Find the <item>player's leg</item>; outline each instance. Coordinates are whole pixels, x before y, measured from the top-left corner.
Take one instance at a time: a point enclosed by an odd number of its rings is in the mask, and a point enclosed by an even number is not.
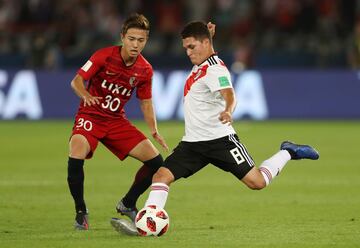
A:
[[[127,216],[134,221],[137,212],[136,205],[137,200],[142,193],[151,185],[152,176],[163,164],[163,160],[159,152],[151,142],[145,136],[142,132],[141,132],[127,120],[117,120],[110,124],[109,133],[102,141],[104,145],[116,155],[120,160],[124,160],[128,155],[144,163],[135,174],[134,182],[125,196],[121,198],[116,207],[116,210],[120,213]]]
[[[170,184],[175,181],[175,178],[173,174],[169,169],[165,167],[161,167],[154,175],[150,190],[151,190],[149,194],[148,198],[144,206],[155,205],[163,209],[165,205],[167,200],[169,189]]]
[[[246,162],[247,158],[249,157],[245,147],[240,142],[235,135],[229,139],[235,144],[238,149],[236,151],[232,150],[232,154],[237,162],[243,161],[242,163],[238,163],[240,167],[236,167],[236,166],[231,169],[232,173],[240,179],[246,185],[251,189],[259,190],[265,187],[270,183],[272,179],[279,175],[282,170],[285,166],[289,160],[306,159],[318,159],[319,156],[316,150],[311,147],[307,145],[300,145],[294,144],[290,142],[283,142],[281,145],[280,150],[268,159],[262,162],[259,168],[256,168],[253,163],[253,168],[244,174],[240,169]]]
[[[154,174],[152,182],[151,189],[149,196],[144,206],[155,205],[163,209],[167,200],[169,189],[170,184],[175,181],[182,177],[186,178],[194,174],[201,169],[206,166],[209,162],[202,154],[197,151],[202,147],[195,143],[185,142],[180,142],[171,155],[167,157],[164,163],[164,167],[162,167]]]
[[[129,156],[130,156],[144,163],[139,169],[136,174],[132,185],[129,190],[123,198],[118,203],[116,208],[119,213],[124,214],[128,216],[134,221],[137,212],[136,205],[137,199],[148,189],[151,184],[153,175],[163,164],[163,159],[159,152],[149,140],[145,139],[138,144],[129,152]]]
[[[140,161],[146,161],[150,160],[158,155],[159,155],[159,151],[157,149],[151,142],[149,139],[144,139],[137,144],[130,150],[128,155]]]
[[[261,172],[257,167],[253,167],[241,180],[248,188],[255,190],[259,190],[265,188],[267,184]]]
[[[287,163],[291,158],[288,152],[284,150],[280,150],[275,154],[261,164],[259,168],[254,166],[241,180],[245,185],[254,190],[259,190],[264,188],[270,183],[271,179],[278,175]]]
[[[67,180],[70,191],[75,203],[76,214],[75,221],[76,219],[75,226],[76,229],[81,229],[88,230],[88,221],[87,210],[84,198],[84,173],[83,168],[84,164],[84,160],[90,151],[90,146],[85,137],[79,134],[77,134],[72,136],[70,140],[69,146],[68,173]]]
[[[258,190],[264,188],[268,184],[264,175],[260,169],[264,169],[266,167],[256,168],[253,160],[247,150],[244,144],[240,142],[236,134],[232,134],[225,137],[214,140],[207,143],[213,152],[208,152],[211,163],[225,171],[229,171],[251,189],[255,189]],[[273,167],[276,166],[276,169],[280,171],[290,158],[288,151],[280,151],[262,164],[262,166],[269,165]]]
[[[98,142],[96,136],[99,131],[95,123],[87,118],[82,117],[78,116],[76,119],[71,138],[70,137],[69,146],[68,173],[67,180],[70,192],[74,200],[75,204],[76,215],[75,220],[75,228],[82,230],[87,230],[89,226],[88,223],[88,216],[86,204],[84,198],[84,172],[83,167],[85,158],[90,158],[95,150]]]
[[[303,145],[295,144],[288,141],[284,141],[280,146],[280,150],[268,159],[262,162],[259,168],[259,170],[263,177],[267,186],[277,175],[279,175],[282,170],[285,166],[289,160],[293,160],[306,159],[317,160],[319,157],[319,153],[315,149],[308,145]],[[258,173],[255,174],[258,176]]]
[[[152,205],[156,205],[163,208],[167,199],[168,192],[170,183],[174,181],[174,177],[171,171],[164,167],[161,167],[155,174],[153,178],[153,182],[154,182],[151,186],[151,191],[148,199],[145,206]],[[138,235],[137,229],[135,225],[135,221],[131,222],[127,220],[118,218],[112,218],[110,222],[117,232],[123,233],[127,235],[134,236]],[[134,217],[135,219],[136,213]]]
[[[151,190],[148,198],[144,206],[155,205],[159,207],[164,208],[167,198],[169,189],[169,185],[173,182],[182,177],[188,177],[192,175],[201,169],[209,163],[200,153],[195,152],[190,149],[191,145],[187,142],[180,142],[180,144],[175,148],[173,153],[166,159],[164,163],[164,167],[162,167],[154,174],[153,178],[153,182],[151,186]],[[116,231],[123,233],[127,235],[138,235],[138,233],[134,223],[128,221],[124,219],[113,218],[111,221],[112,226],[114,227]]]

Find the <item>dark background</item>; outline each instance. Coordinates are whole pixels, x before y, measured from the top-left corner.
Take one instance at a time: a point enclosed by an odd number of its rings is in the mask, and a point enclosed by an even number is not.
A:
[[[216,49],[231,69],[236,72],[251,68],[314,68],[318,69],[341,68],[352,68],[357,69],[360,63],[360,37],[359,2],[355,0],[209,0],[128,0],[124,1],[104,0],[0,0],[0,68],[25,68],[54,70],[81,66],[96,49],[119,43],[119,34],[123,21],[130,13],[137,12],[144,14],[151,23],[150,39],[144,52],[145,55],[155,68],[188,68],[190,64],[185,56],[181,44],[179,33],[184,24],[191,20],[213,21],[218,26],[214,42]]]

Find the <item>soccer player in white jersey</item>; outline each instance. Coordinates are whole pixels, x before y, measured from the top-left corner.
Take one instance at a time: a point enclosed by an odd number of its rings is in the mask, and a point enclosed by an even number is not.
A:
[[[214,31],[214,25],[201,22],[191,22],[185,26],[181,34],[183,45],[187,54],[194,66],[186,81],[184,89],[184,100],[185,134],[181,141],[170,156],[165,160],[164,165],[154,175],[150,194],[144,206],[155,205],[164,209],[171,183],[181,178],[187,178],[206,166],[212,164],[221,169],[232,174],[251,189],[259,190],[267,186],[274,177],[278,175],[288,161],[292,159],[310,159],[315,160],[319,158],[317,151],[308,145],[299,145],[286,141],[281,144],[279,151],[261,164],[259,168],[255,166],[254,162],[244,145],[240,142],[234,128],[230,125],[233,121],[232,116],[236,104],[236,100],[229,71],[223,62],[215,53],[212,43],[212,35],[210,31]],[[119,230],[129,234],[137,235],[136,229],[132,223],[125,220],[119,224]]]

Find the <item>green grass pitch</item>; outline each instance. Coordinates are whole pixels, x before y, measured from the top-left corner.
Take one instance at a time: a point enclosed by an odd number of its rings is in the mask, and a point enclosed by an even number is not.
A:
[[[126,192],[140,163],[130,158],[121,163],[100,144],[93,159],[86,162],[85,170],[86,174],[85,194],[90,214],[90,230],[86,232],[73,231],[74,214],[73,203],[67,187],[66,178],[68,139],[72,125],[72,121],[11,122],[1,121],[0,129],[0,247],[128,247],[285,247],[345,247],[360,247],[360,121],[270,121],[262,122],[240,121],[234,125],[242,141],[247,147],[257,165],[277,151],[281,141],[288,139],[301,143],[313,144],[319,151],[321,156],[319,161],[291,161],[269,187],[261,191],[251,191],[229,174],[223,172],[216,168],[209,166],[191,178],[179,180],[171,187],[166,209],[170,216],[170,229],[166,235],[160,238],[129,237],[116,233],[109,224],[110,218],[116,216],[114,207],[119,198]],[[164,122],[159,124],[160,131],[167,140],[169,146],[173,148],[181,138],[183,133],[183,122]],[[138,201],[138,208],[143,206],[147,193]],[[135,122],[147,134],[146,126],[141,122]]]

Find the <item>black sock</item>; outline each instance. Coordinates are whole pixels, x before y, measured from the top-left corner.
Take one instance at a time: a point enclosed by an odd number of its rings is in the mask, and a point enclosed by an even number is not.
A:
[[[126,207],[130,208],[134,208],[136,206],[136,202],[140,195],[145,192],[152,182],[152,177],[155,173],[163,164],[163,159],[161,155],[159,153],[159,155],[152,159],[144,162],[143,166],[139,169],[135,177],[135,179],[131,187],[126,195],[122,200],[125,206]]]
[[[81,212],[86,212],[86,205],[84,199],[84,173],[83,169],[84,161],[83,159],[77,159],[69,157],[68,164],[68,175],[67,179],[69,188],[72,196],[74,200],[76,212],[83,211]]]

